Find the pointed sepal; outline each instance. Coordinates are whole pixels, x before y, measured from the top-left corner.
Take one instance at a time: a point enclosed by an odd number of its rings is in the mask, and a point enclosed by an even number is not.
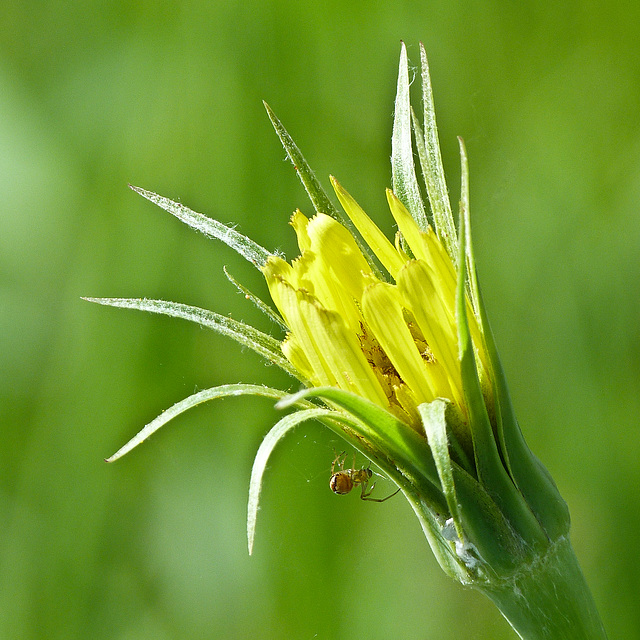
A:
[[[140,310],[188,320],[211,329],[234,340],[242,345],[251,349],[296,378],[301,379],[300,373],[294,368],[282,352],[281,343],[271,336],[262,332],[254,327],[212,311],[184,304],[160,300],[121,298],[94,298],[84,297],[85,300],[107,306]]]
[[[257,516],[263,480],[268,460],[276,445],[284,438],[286,434],[301,423],[306,421],[330,416],[332,412],[328,409],[318,408],[313,408],[291,413],[283,418],[270,430],[262,441],[254,460],[251,474],[247,514],[247,538],[249,556],[253,551]]]
[[[459,267],[456,303],[459,353],[463,388],[469,416],[469,423],[472,435],[478,479],[498,506],[513,528],[528,546],[535,548],[548,544],[548,538],[526,502],[512,481],[502,462],[488,413],[478,374],[474,345],[471,338],[467,313],[466,284],[467,280],[466,257],[466,244],[467,222],[463,216],[460,227]]]
[[[228,384],[206,389],[191,395],[175,404],[163,412],[141,430],[137,434],[115,453],[104,461],[109,462],[114,462],[128,453],[158,431],[162,427],[181,414],[196,406],[215,399],[248,395],[260,396],[279,400],[288,395],[287,392],[265,386],[244,384]],[[301,399],[296,406],[307,409],[311,404]]]
[[[457,235],[448,193],[440,150],[433,97],[428,62],[424,46],[420,44],[424,117],[424,153],[419,156],[424,157],[423,166],[423,172],[435,227],[438,235],[455,265],[458,258],[456,249],[457,245]]]
[[[404,43],[402,43],[395,107],[392,140],[392,176],[393,190],[407,208],[420,228],[425,232],[428,226],[428,221],[417,179],[413,156],[409,74],[407,53]]]
[[[186,224],[210,238],[214,238],[222,241],[258,268],[263,267],[271,253],[254,241],[232,228],[167,198],[133,185],[129,185],[131,189],[165,210]]]

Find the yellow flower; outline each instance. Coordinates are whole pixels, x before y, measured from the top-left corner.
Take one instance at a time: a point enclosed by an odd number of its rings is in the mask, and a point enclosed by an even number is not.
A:
[[[417,406],[441,398],[451,401],[458,418],[456,436],[466,450],[472,449],[459,362],[455,303],[457,276],[454,264],[432,228],[422,231],[394,193],[387,189],[389,207],[399,229],[394,246],[342,186],[332,177],[334,190],[351,221],[389,276],[376,275],[352,235],[339,221],[321,212],[308,220],[298,209],[291,218],[301,253],[291,264],[279,257],[270,256],[262,269],[272,298],[290,331],[282,344],[283,353],[311,386],[332,386],[357,394],[388,410],[418,431],[424,432]],[[475,344],[482,345],[479,326],[473,313],[468,313]],[[479,369],[485,373],[487,358],[483,347],[478,350]]]

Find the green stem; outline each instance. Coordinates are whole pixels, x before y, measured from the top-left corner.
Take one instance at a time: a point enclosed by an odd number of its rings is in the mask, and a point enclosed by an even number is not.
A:
[[[569,540],[565,537],[556,542],[543,557],[509,580],[504,580],[501,586],[479,587],[498,607],[504,616],[523,640],[606,640],[607,636],[592,597]]]

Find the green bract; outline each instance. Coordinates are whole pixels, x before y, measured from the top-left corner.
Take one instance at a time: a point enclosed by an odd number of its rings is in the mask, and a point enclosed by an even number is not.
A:
[[[311,199],[315,213],[310,219],[298,210],[291,219],[301,254],[289,263],[234,230],[174,202],[140,189],[133,189],[193,227],[228,244],[264,273],[276,311],[229,276],[243,294],[288,331],[283,341],[219,314],[176,303],[139,299],[89,299],[102,304],[150,311],[188,319],[236,339],[298,379],[305,388],[295,395],[260,386],[226,385],[194,394],[162,414],[108,460],[118,459],[178,414],[203,401],[231,395],[252,394],[278,398],[278,408],[294,408],[271,429],[257,453],[251,477],[248,520],[249,552],[253,545],[262,477],[271,451],[288,431],[304,420],[319,420],[379,466],[404,494],[417,515],[439,563],[449,575],[488,594],[523,638],[604,638],[604,632],[568,541],[569,511],[547,471],[527,447],[517,422],[477,281],[470,231],[467,160],[461,140],[462,179],[458,231],[455,225],[441,162],[427,59],[421,46],[424,117],[421,124],[410,107],[408,61],[402,46],[392,141],[393,190],[387,189],[387,203],[399,230],[394,242],[388,240],[347,191],[332,176],[331,183],[345,214],[333,205],[289,135],[267,105],[268,114]]]

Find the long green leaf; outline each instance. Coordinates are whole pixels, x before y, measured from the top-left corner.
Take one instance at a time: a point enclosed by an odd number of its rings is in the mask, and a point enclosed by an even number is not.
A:
[[[428,226],[428,222],[416,175],[412,145],[412,133],[408,62],[406,48],[402,42],[395,106],[392,140],[392,154],[391,158],[393,191],[406,207],[420,228],[425,232]]]
[[[176,403],[149,423],[113,455],[106,459],[106,462],[113,462],[122,457],[156,432],[171,420],[188,410],[203,403],[217,398],[232,397],[247,395],[253,395],[271,398],[279,400],[288,395],[287,392],[265,386],[242,384],[230,384],[202,390]],[[312,407],[311,403],[301,401],[296,406],[303,407]]]
[[[445,417],[447,401],[439,398],[432,402],[419,405],[418,408],[440,480],[441,487],[448,505],[459,539],[463,541],[463,532],[458,499],[453,477],[452,464],[447,436],[447,426]]]
[[[299,373],[284,356],[280,346],[280,342],[271,336],[260,331],[254,327],[208,310],[179,303],[158,300],[121,298],[90,298],[86,297],[85,300],[108,306],[146,311],[184,319],[197,323],[233,339],[237,342],[251,349],[299,380],[303,381]]]
[[[559,492],[549,472],[528,447],[520,429],[511,400],[506,378],[488,319],[479,287],[470,230],[470,221],[468,181],[468,165],[464,141],[459,137],[462,171],[460,214],[461,224],[464,228],[465,253],[469,287],[475,312],[480,324],[492,371],[491,375],[496,401],[495,409],[497,426],[498,444],[509,473],[518,489],[545,530],[550,539],[555,540],[568,533],[570,522],[568,507]]]
[[[570,525],[570,518],[568,506],[560,494],[552,477],[548,471],[527,445],[515,415],[506,379],[491,327],[487,318],[481,293],[479,291],[479,303],[486,345],[491,365],[496,401],[495,409],[498,426],[499,441],[505,462],[513,480],[551,540],[556,540],[568,534]]]
[[[482,329],[482,323],[479,315],[478,288],[477,274],[473,249],[470,222],[469,174],[468,161],[465,144],[462,138],[458,137],[461,161],[461,191],[459,215],[460,220],[464,219],[466,243],[465,249],[466,265],[468,277],[468,288],[472,307]]]
[[[473,344],[471,338],[467,315],[466,288],[466,219],[462,217],[460,229],[459,267],[456,302],[459,354],[464,395],[469,414],[478,478],[519,535],[529,544],[533,546],[547,544],[547,537],[527,504],[515,486],[503,465],[487,411],[478,375]]]
[[[361,252],[376,275],[382,279],[379,268],[370,250],[362,240],[350,219],[344,212],[334,206],[298,147],[285,128],[266,102],[263,103],[274,128],[287,154],[300,178],[316,212],[326,214],[337,220],[351,232]]]
[[[349,221],[340,210],[335,207],[324,190],[302,153],[285,128],[267,103],[262,101],[273,126],[287,154],[300,178],[316,212],[328,214],[338,220],[343,224],[349,225]]]
[[[304,421],[326,417],[330,417],[334,412],[328,409],[314,408],[299,411],[288,415],[281,419],[267,434],[261,443],[254,460],[251,474],[248,503],[247,526],[248,550],[250,555],[252,554],[254,542],[257,515],[263,478],[268,460],[275,447],[288,432]]]
[[[417,117],[413,108],[411,108],[411,118],[419,163],[423,178],[426,188],[429,168],[429,163],[426,150],[424,131]],[[428,208],[425,207],[428,221],[435,229],[436,227],[433,217],[433,213],[430,207]]]
[[[421,57],[424,121],[425,146],[427,162],[427,168],[423,169],[427,191],[433,215],[436,232],[442,241],[454,264],[458,261],[456,231],[447,189],[438,136],[434,104],[428,62],[425,49],[421,42],[420,47]]]
[[[130,188],[150,201],[167,211],[186,224],[202,233],[208,237],[220,240],[226,244],[258,268],[263,267],[271,253],[267,250],[249,238],[238,232],[234,229],[204,215],[194,211],[181,204],[159,195],[130,184]]]

